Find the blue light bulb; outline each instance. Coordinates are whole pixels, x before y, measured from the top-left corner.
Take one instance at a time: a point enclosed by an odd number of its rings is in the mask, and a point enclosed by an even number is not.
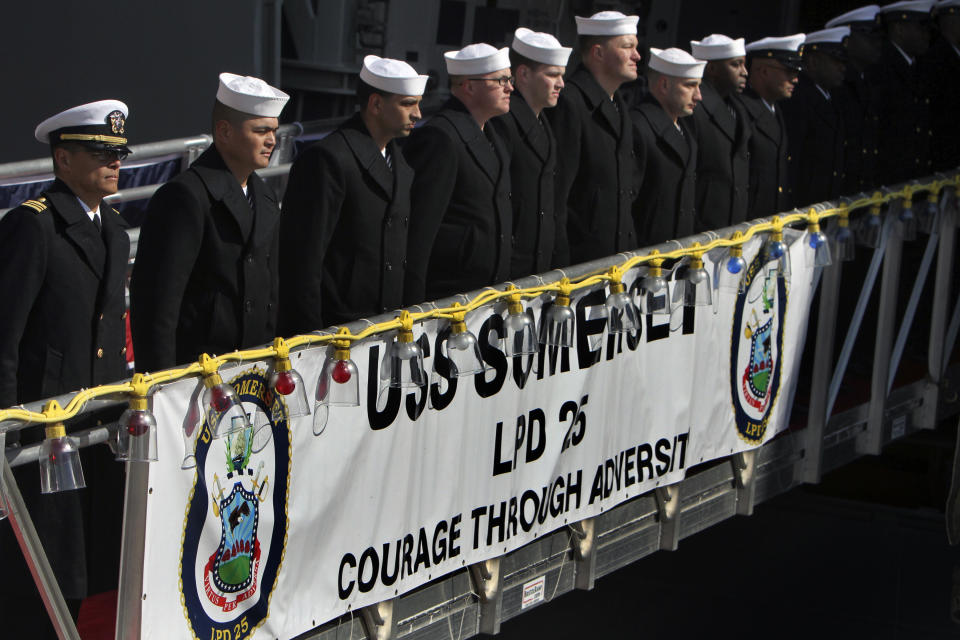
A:
[[[772,241],[769,246],[769,255],[771,259],[778,259],[783,256],[786,250],[785,244],[780,241]]]
[[[825,241],[825,238],[823,232],[814,232],[809,235],[808,243],[810,248],[815,249],[819,248]]]
[[[731,256],[727,262],[726,267],[727,271],[732,274],[739,274],[745,266],[744,258],[737,256]]]

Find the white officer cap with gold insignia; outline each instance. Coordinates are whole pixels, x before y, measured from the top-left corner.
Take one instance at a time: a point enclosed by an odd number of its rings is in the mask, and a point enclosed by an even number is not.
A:
[[[366,55],[359,76],[362,81],[371,86],[384,92],[406,96],[422,96],[429,76],[425,75],[419,75],[413,67],[404,61],[379,57],[375,55]]]
[[[509,49],[505,47],[498,49],[486,43],[475,43],[456,51],[445,52],[444,55],[448,74],[455,76],[481,75],[504,69],[510,69]]]
[[[928,19],[935,4],[936,0],[908,0],[906,1],[896,2],[880,7],[880,13],[885,21],[922,21]]]
[[[651,47],[650,51],[651,55],[648,65],[650,69],[669,76],[684,78],[702,78],[706,61],[698,60],[682,49],[676,48],[669,48],[665,50]]]
[[[806,37],[804,33],[799,33],[793,35],[781,37],[766,37],[747,44],[745,48],[746,53],[752,58],[771,58],[780,62],[790,69],[797,71],[801,68],[801,48]]]
[[[219,87],[215,98],[224,105],[246,114],[259,117],[278,117],[289,99],[289,95],[258,78],[250,76],[242,76],[231,73],[226,72],[219,74]]]
[[[568,47],[563,47],[555,37],[547,33],[533,31],[527,28],[523,27],[516,29],[511,47],[515,52],[533,61],[548,65],[561,66],[566,66],[572,49]]]
[[[117,100],[101,100],[68,109],[46,119],[35,128],[35,137],[39,142],[54,145],[66,142],[74,142],[96,149],[114,150],[129,153],[125,131],[126,121],[129,111],[126,104]]]
[[[745,42],[744,38],[739,38],[735,40],[725,35],[719,34],[712,34],[699,41],[691,41],[691,51],[694,58],[707,61],[718,60],[724,60],[738,57],[745,56]]]
[[[618,11],[601,11],[587,18],[575,16],[577,32],[581,36],[603,36],[636,35],[639,17],[635,15],[628,16]]]
[[[873,4],[852,10],[831,19],[825,24],[825,28],[830,28],[858,23],[875,23],[880,9],[879,5]]]
[[[846,47],[845,40],[849,37],[851,30],[849,26],[840,26],[814,32],[807,34],[804,43],[804,51],[820,51],[842,59],[846,57]]]

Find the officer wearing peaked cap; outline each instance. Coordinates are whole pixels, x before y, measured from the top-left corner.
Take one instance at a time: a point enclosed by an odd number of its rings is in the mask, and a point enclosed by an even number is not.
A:
[[[957,110],[960,103],[960,52],[960,0],[939,0],[934,7],[933,13],[937,35],[928,53],[920,58],[921,81],[925,95],[929,100],[932,135],[932,169],[939,171],[952,169],[960,165],[960,120],[957,116]]]
[[[643,159],[638,157],[628,107],[617,90],[622,84],[636,79],[640,56],[637,50],[637,16],[627,16],[615,11],[602,11],[588,18],[576,17],[579,52],[583,63],[568,78],[556,108],[547,111],[547,116],[557,138],[558,156],[556,183],[556,204],[560,217],[558,223],[565,219],[570,252],[569,259],[560,261],[576,264],[637,248],[638,244],[631,211],[642,173]]]
[[[8,212],[0,221],[0,287],[6,304],[0,318],[0,407],[29,402],[121,379],[126,374],[124,288],[129,245],[125,222],[103,198],[117,192],[121,162],[128,154],[126,127],[127,106],[116,100],[102,100],[70,109],[44,120],[36,129],[37,140],[50,146],[56,180],[45,192]],[[75,617],[95,567],[87,568],[85,526],[89,523],[86,508],[95,497],[100,505],[105,494],[92,491],[104,462],[96,457],[110,453],[103,447],[83,449],[90,490],[40,495],[35,468],[29,465],[15,470],[32,518],[65,598]],[[5,637],[56,638],[9,527],[0,527],[0,553],[6,562],[0,593],[0,613]],[[39,438],[39,432],[22,432],[22,441]],[[8,444],[17,434],[9,434]]]
[[[509,111],[509,98],[513,89],[507,48],[497,49],[486,43],[478,43],[445,54],[452,96],[428,123],[414,131],[404,148],[404,154],[415,172],[411,195],[411,220],[408,245],[408,261],[404,292],[405,304],[417,304],[495,284],[508,279],[511,259],[511,236],[512,224],[509,157],[499,136],[488,121]]]
[[[743,222],[747,217],[749,178],[749,155],[748,146],[751,130],[746,113],[737,97],[746,88],[747,74],[744,39],[740,38],[735,40],[720,34],[713,34],[700,41],[691,41],[691,50],[694,58],[707,61],[700,90],[702,99],[690,120],[698,142],[696,191],[695,208],[699,222],[707,229],[716,229]]]
[[[279,207],[275,193],[254,171],[266,167],[275,146],[279,115],[289,96],[257,78],[222,73],[212,115],[214,143],[187,170],[160,188],[149,201],[131,281],[131,318],[137,368],[142,371],[154,371],[193,361],[202,353],[218,354],[266,343],[276,335]]]
[[[303,151],[293,163],[284,199],[280,238],[284,249],[280,257],[280,330],[283,335],[303,333],[402,307],[413,173],[395,139],[407,137],[420,117],[419,105],[428,79],[405,62],[369,55],[364,58],[358,83],[359,112],[325,138]]]
[[[544,114],[545,110],[555,107],[564,84],[563,77],[571,49],[563,46],[552,35],[519,28],[515,32],[510,50],[511,72],[515,80],[515,91],[510,95],[510,113],[492,119],[492,123],[503,141],[510,156],[513,224],[510,277],[515,278],[540,273],[561,265],[559,256],[568,254],[566,228],[556,223],[555,190],[554,176],[557,158],[557,144],[551,127]]]
[[[846,42],[851,31],[847,25],[807,34],[804,42],[803,67],[793,97],[783,103],[783,111],[790,142],[790,181],[793,186],[794,203],[800,207],[842,196],[845,174],[844,163],[844,134],[842,112],[838,105],[836,93],[842,86],[845,78]]]
[[[844,84],[835,92],[837,103],[841,110],[845,140],[843,193],[852,194],[873,189],[878,184],[877,165],[879,158],[879,117],[876,111],[879,101],[873,96],[877,88],[866,80],[865,71],[879,60],[883,38],[879,22],[879,5],[868,5],[845,13],[830,20],[825,25],[828,29],[843,26],[851,28],[846,47],[846,71]]]
[[[696,173],[697,145],[689,120],[701,98],[699,89],[705,63],[676,48],[662,50],[652,47],[647,72],[649,94],[631,114],[637,133],[637,145],[642,147],[646,163],[638,197],[633,208],[639,246],[646,246],[692,235],[699,225],[695,220],[694,206]]]
[[[930,150],[932,136],[929,109],[929,97],[924,95],[918,60],[929,48],[931,33],[930,15],[935,0],[912,0],[890,4],[880,7],[881,22],[886,32],[879,62],[867,71],[867,79],[876,89],[875,99],[880,133],[878,174],[880,182],[889,185],[929,174],[932,169]]]
[[[786,210],[791,206],[791,188],[788,175],[789,156],[786,125],[779,101],[791,99],[801,67],[801,48],[805,35],[801,33],[783,37],[769,37],[747,44],[745,48],[749,67],[748,87],[740,97],[753,129],[750,141],[750,171],[749,218],[768,216]]]

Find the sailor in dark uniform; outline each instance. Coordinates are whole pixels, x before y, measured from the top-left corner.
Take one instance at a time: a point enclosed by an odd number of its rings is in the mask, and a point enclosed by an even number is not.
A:
[[[428,123],[414,131],[404,148],[404,154],[415,173],[411,194],[411,216],[408,240],[408,257],[404,291],[405,304],[411,305],[477,289],[508,280],[510,271],[512,218],[510,200],[510,166],[505,147],[489,121],[509,111],[512,84],[508,48],[497,49],[485,43],[478,43],[445,54],[452,96]]]
[[[848,25],[807,34],[804,44],[803,68],[793,97],[782,104],[790,143],[790,181],[793,186],[794,204],[801,207],[842,196],[845,178],[844,159],[844,134],[842,114],[834,93],[842,86],[845,77],[846,41],[850,33]]]
[[[402,307],[410,208],[410,189],[414,175],[395,140],[409,135],[420,118],[420,103],[427,79],[405,62],[366,55],[358,83],[359,112],[329,135],[302,152],[293,163],[283,203],[280,230],[280,333],[288,336],[375,315]]]
[[[564,85],[563,77],[571,49],[562,46],[552,35],[519,28],[515,33],[510,52],[511,72],[514,77],[515,89],[510,98],[510,112],[491,121],[504,143],[510,158],[511,173],[513,226],[510,277],[515,278],[541,273],[562,265],[556,256],[568,255],[566,229],[556,223],[555,196],[555,174],[557,155],[557,144],[551,128],[543,113],[545,109],[555,107]]]
[[[940,0],[933,9],[938,34],[928,53],[920,59],[921,76],[924,94],[929,100],[930,115],[933,134],[932,147],[932,168],[937,171],[951,170],[960,166],[960,118],[957,114],[960,107],[960,0]]]
[[[889,185],[927,175],[933,170],[930,152],[932,133],[928,97],[924,95],[918,60],[929,48],[931,33],[930,12],[934,4],[934,0],[915,0],[884,5],[880,10],[881,21],[888,37],[883,44],[879,62],[867,70],[867,79],[876,89],[875,96],[879,121],[879,179],[882,184]]]
[[[276,142],[277,118],[289,96],[259,79],[226,73],[221,76],[212,118],[214,143],[184,172],[160,188],[150,200],[141,233],[131,284],[131,317],[137,370],[155,371],[194,361],[201,353],[219,354],[268,342],[275,337],[278,287],[277,276],[279,207],[275,193],[254,171],[267,166]]]
[[[125,128],[128,107],[117,100],[104,100],[69,109],[42,122],[36,129],[36,139],[50,145],[56,180],[45,192],[8,212],[0,221],[0,287],[6,304],[0,318],[0,406],[7,407],[122,379],[125,375],[125,284],[129,245],[125,222],[102,198],[117,192],[121,162],[129,153]],[[95,585],[97,561],[88,568],[87,559],[97,540],[119,538],[118,532],[99,530],[116,523],[97,521],[91,509],[117,515],[122,511],[122,493],[101,490],[100,477],[122,485],[119,465],[112,465],[107,447],[92,447],[81,450],[89,489],[41,495],[35,464],[13,470],[46,554],[71,611],[76,619],[81,601],[91,589],[106,590],[112,586]],[[57,638],[9,526],[0,526],[0,556],[5,560],[0,592],[0,619],[4,638]],[[8,446],[17,436],[23,444],[37,440],[43,432],[32,430],[7,435]],[[119,554],[106,563],[117,569]]]
[[[724,35],[713,34],[700,41],[691,41],[691,50],[694,58],[707,61],[700,89],[702,100],[690,119],[698,144],[695,208],[699,225],[697,232],[721,228],[743,222],[747,217],[749,178],[749,157],[748,144],[751,133],[751,128],[742,105],[736,97],[745,89],[748,75],[743,37],[735,40]]]
[[[631,114],[636,127],[637,145],[642,147],[646,161],[645,170],[633,211],[639,246],[647,246],[692,235],[699,225],[695,220],[694,202],[695,198],[697,142],[688,120],[701,100],[700,87],[705,62],[693,58],[689,53],[677,48],[662,50],[651,47],[647,73],[649,94]]]
[[[787,132],[783,114],[777,103],[791,98],[798,79],[801,63],[801,48],[805,35],[801,33],[783,37],[767,37],[746,45],[750,76],[748,87],[740,97],[753,129],[749,145],[750,169],[749,218],[769,216],[789,209],[791,205],[791,188],[788,175],[789,158]]]
[[[567,85],[558,102],[558,106],[546,112],[558,142],[558,160],[556,184],[556,204],[559,214],[558,223],[566,225],[570,256],[560,263],[580,263],[637,248],[638,244],[631,212],[632,202],[636,198],[643,167],[642,158],[637,158],[632,125],[626,104],[618,92],[620,85],[637,79],[637,65],[641,59],[637,49],[637,16],[627,16],[615,11],[602,11],[588,18],[577,17],[578,47],[582,63],[567,79]]]
[[[825,25],[828,29],[847,25],[851,29],[846,48],[846,71],[844,84],[832,93],[841,112],[844,135],[844,177],[842,190],[846,196],[871,190],[878,184],[877,169],[879,158],[879,118],[876,111],[877,102],[873,95],[876,88],[865,79],[865,70],[879,60],[883,36],[879,25],[877,5],[869,5],[845,13],[830,20]]]

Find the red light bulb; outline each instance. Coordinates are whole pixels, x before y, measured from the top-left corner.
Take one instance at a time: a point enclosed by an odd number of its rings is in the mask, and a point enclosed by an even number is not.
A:
[[[230,406],[230,402],[229,397],[219,385],[218,385],[211,388],[211,406],[218,412],[225,412]]]
[[[145,413],[138,411],[133,413],[132,413],[127,424],[127,429],[130,436],[141,436],[149,431],[150,425],[150,421]]]
[[[294,377],[290,371],[277,372],[274,385],[274,389],[279,393],[286,396],[292,394],[296,387],[296,382]]]
[[[346,384],[351,378],[351,373],[348,361],[342,360],[338,360],[333,368],[332,379],[339,384]]]

